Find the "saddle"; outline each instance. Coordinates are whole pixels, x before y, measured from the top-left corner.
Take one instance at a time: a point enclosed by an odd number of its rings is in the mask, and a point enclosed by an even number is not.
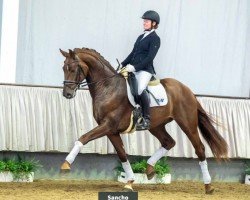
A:
[[[142,111],[140,106],[139,97],[138,93],[137,92],[138,84],[135,75],[132,73],[128,73],[125,77],[127,85],[127,90],[128,98],[131,104],[134,108],[134,109],[131,115],[131,119],[130,124],[126,131],[122,132],[125,133],[132,133],[136,130],[136,126],[135,126],[142,118]],[[162,106],[166,105],[168,101],[166,92],[164,88],[160,82],[160,80],[153,76],[152,77],[150,81],[146,90],[148,93],[150,100],[150,107],[161,106]]]
[[[149,83],[148,82],[148,86],[155,86],[160,84],[160,79],[159,79],[154,76],[152,76]]]

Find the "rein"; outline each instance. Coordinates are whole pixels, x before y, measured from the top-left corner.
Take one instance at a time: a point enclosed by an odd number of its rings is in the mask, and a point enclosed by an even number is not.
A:
[[[106,81],[108,79],[113,78],[113,77],[118,75],[119,74],[115,74],[111,76],[110,76],[98,81],[87,83],[87,81],[84,81],[80,82],[80,86],[82,87],[94,84],[96,84]]]

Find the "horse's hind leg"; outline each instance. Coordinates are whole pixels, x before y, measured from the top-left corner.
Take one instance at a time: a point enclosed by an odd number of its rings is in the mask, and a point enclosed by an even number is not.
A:
[[[195,152],[198,157],[200,162],[199,163],[203,177],[203,179],[205,186],[205,190],[206,194],[212,194],[214,190],[214,189],[211,185],[211,178],[208,169],[205,153],[205,148],[203,144],[200,139],[198,131],[198,116],[197,112],[192,112],[190,111],[188,116],[187,109],[185,114],[185,109],[183,109],[181,113],[175,121],[177,122],[177,123],[187,136],[195,149]]]
[[[160,142],[162,146],[148,159],[147,163],[148,163],[146,171],[147,177],[149,180],[153,178],[155,174],[154,167],[155,163],[160,159],[166,155],[168,151],[169,150],[175,146],[175,142],[173,138],[169,135],[165,128],[165,124],[163,124],[159,126],[149,130]]]

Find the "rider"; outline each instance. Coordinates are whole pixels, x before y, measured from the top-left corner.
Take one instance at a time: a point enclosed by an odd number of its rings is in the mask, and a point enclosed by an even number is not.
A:
[[[152,10],[149,10],[144,13],[142,17],[143,21],[144,30],[144,34],[140,35],[137,39],[135,43],[132,51],[125,60],[121,63],[125,70],[129,72],[133,72],[135,76],[138,83],[138,87],[139,103],[142,108],[142,112],[143,118],[141,122],[137,126],[137,130],[147,130],[150,126],[149,99],[146,88],[152,76],[155,72],[153,64],[153,61],[157,53],[160,46],[160,37],[156,34],[155,29],[157,29],[160,21],[160,18],[158,13]]]

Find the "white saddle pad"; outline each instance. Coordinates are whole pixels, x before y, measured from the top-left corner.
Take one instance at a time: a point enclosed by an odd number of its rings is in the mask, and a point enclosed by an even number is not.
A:
[[[150,107],[163,106],[167,104],[168,102],[166,91],[162,85],[161,83],[155,86],[148,86],[148,90],[155,96],[153,97],[151,94],[149,94],[150,98]],[[127,90],[128,98],[131,104],[135,107],[136,103],[135,105],[134,97],[133,97],[131,92],[130,87],[127,81],[126,82],[127,86]],[[154,98],[155,97],[156,99],[159,103],[159,106],[157,103]]]

